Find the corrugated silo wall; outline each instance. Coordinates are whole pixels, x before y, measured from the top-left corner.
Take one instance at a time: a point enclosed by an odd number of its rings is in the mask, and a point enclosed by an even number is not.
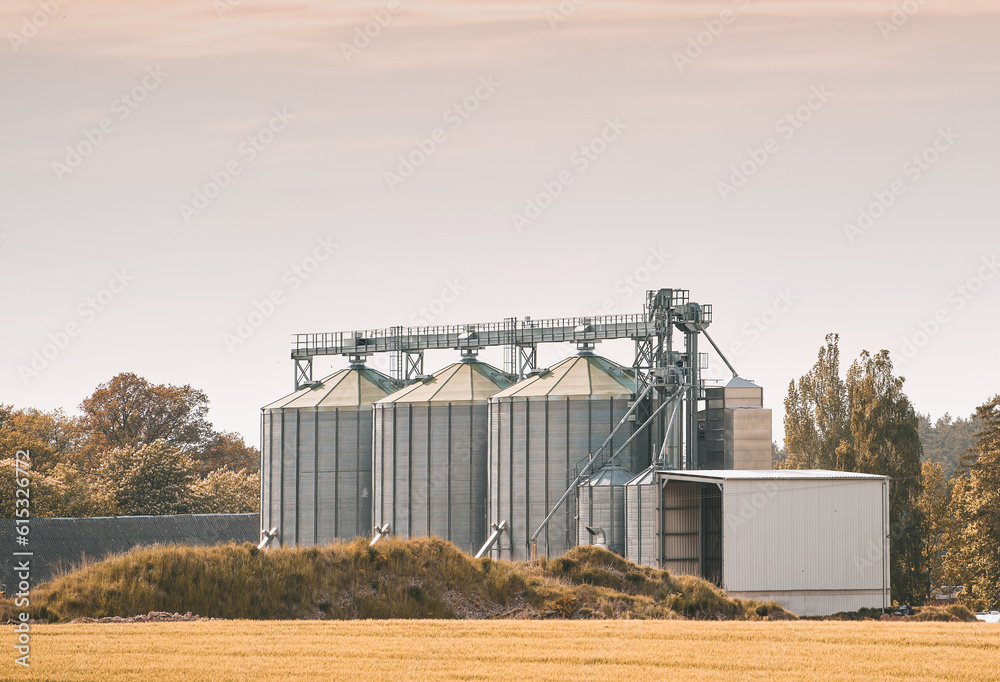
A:
[[[634,563],[658,568],[660,551],[657,545],[657,531],[659,508],[659,486],[651,476],[650,481],[625,487],[626,531],[625,557]]]
[[[609,550],[621,555],[625,554],[625,487],[618,485],[603,485],[597,486],[583,485],[578,490],[580,500],[579,505],[578,545],[592,545],[597,543],[587,530],[588,526],[604,529]]]
[[[459,403],[431,404],[390,403],[375,406],[374,449],[375,525],[389,523],[391,534],[405,538],[431,535],[449,540],[466,552],[476,552],[486,539],[487,451],[487,407],[485,403]]]
[[[346,540],[371,533],[371,410],[350,408],[327,409],[307,408],[303,409],[273,410],[264,413],[262,463],[262,528],[278,527],[277,546],[303,546],[327,544],[339,539]]]
[[[514,397],[490,400],[490,501],[489,518],[494,522],[507,521],[507,531],[501,535],[493,554],[506,559],[524,560],[531,557],[530,538],[560,497],[566,492],[588,455],[601,445],[629,408],[629,400],[622,398],[549,398],[527,399]],[[571,494],[537,539],[537,554],[555,558],[577,545],[577,497]],[[619,430],[614,443],[615,450],[625,443],[633,428],[630,424]],[[631,464],[628,453],[622,453],[621,464]]]

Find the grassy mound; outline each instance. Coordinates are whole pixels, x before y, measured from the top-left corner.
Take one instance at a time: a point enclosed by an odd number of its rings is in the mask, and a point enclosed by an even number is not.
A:
[[[444,540],[423,538],[406,541],[388,539],[371,548],[362,540],[318,548],[280,549],[263,552],[250,544],[208,547],[172,546],[145,547],[86,566],[33,589],[32,615],[55,622],[84,617],[135,616],[153,611],[192,612],[207,617],[258,619],[512,618],[623,618],[772,619],[793,617],[776,604],[731,599],[710,583],[690,576],[672,576],[664,571],[637,566],[610,552],[594,547],[578,547],[557,560],[519,563],[472,558]],[[9,599],[0,603],[0,618],[7,620],[15,611]]]

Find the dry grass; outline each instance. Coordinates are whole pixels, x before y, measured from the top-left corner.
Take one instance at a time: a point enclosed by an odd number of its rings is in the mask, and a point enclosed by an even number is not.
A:
[[[996,680],[1000,658],[1000,628],[989,624],[842,622],[570,621],[389,621],[318,622],[232,621],[145,624],[43,625],[34,629],[31,671],[13,670],[11,661],[4,662],[0,679],[101,680],[167,680],[412,679],[554,679],[591,680],[627,679],[855,680],[890,679]]]
[[[557,560],[516,563],[472,558],[444,540],[429,538],[389,540],[369,548],[364,540],[319,548],[285,549],[263,552],[248,544],[210,547],[170,546],[138,548],[127,554],[88,565],[32,590],[32,616],[60,623],[80,617],[134,616],[157,610],[231,619],[305,619],[476,618],[669,619],[680,618],[757,620],[791,617],[777,604],[731,599],[705,580],[637,566],[610,552],[593,547],[578,547]],[[0,600],[0,618],[11,618],[15,611],[11,602]]]

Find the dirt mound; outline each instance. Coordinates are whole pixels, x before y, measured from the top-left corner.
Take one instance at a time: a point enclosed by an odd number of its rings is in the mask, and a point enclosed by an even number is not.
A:
[[[234,618],[245,619],[531,618],[590,619],[773,619],[794,617],[776,604],[732,599],[709,582],[637,565],[597,547],[577,547],[554,561],[511,562],[472,558],[444,540],[420,538],[405,541],[388,538],[372,548],[363,540],[320,547],[261,551],[251,544],[208,547],[174,546],[142,547],[74,571],[33,589],[32,617],[53,622],[153,622],[166,619]],[[12,602],[0,602],[0,621],[14,613]]]

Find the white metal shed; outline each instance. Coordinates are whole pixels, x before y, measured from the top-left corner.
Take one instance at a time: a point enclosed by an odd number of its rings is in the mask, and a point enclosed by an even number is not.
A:
[[[661,470],[644,472],[626,486],[626,555],[632,560],[675,572],[700,575],[719,584],[732,597],[774,600],[798,615],[824,615],[867,607],[880,608],[891,604],[889,589],[888,477],[826,470],[713,470],[689,471]]]

